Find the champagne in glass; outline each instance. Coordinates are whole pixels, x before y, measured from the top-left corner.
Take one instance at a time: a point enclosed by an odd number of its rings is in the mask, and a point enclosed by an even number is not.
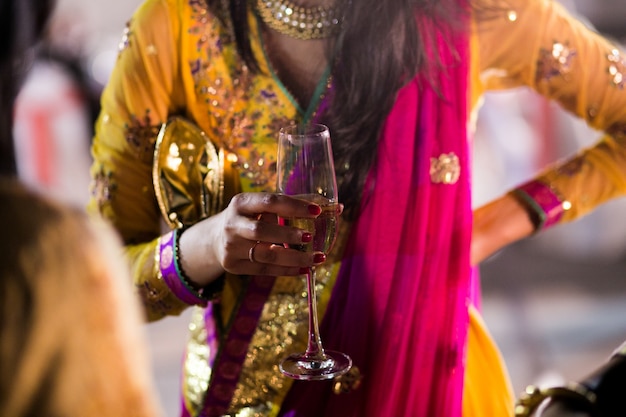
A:
[[[327,254],[331,249],[336,238],[338,217],[338,202],[336,182],[329,131],[326,126],[317,124],[292,126],[281,129],[279,136],[277,171],[278,181],[277,186],[278,192],[312,202],[321,206],[323,212],[316,218],[282,218],[280,223],[309,231],[314,236],[310,243],[288,246],[301,251],[320,251]],[[302,380],[321,380],[334,378],[347,372],[352,365],[351,359],[343,353],[323,349],[319,331],[315,285],[315,267],[310,267],[307,273],[307,286],[309,317],[308,345],[305,352],[290,354],[280,364],[280,372],[292,378]]]

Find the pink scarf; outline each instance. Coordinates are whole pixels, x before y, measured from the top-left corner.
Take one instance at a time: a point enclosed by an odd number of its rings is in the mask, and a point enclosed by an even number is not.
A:
[[[331,393],[331,382],[295,382],[284,403],[281,416],[392,417],[461,417],[465,351],[468,323],[468,305],[470,277],[469,255],[471,220],[469,147],[467,127],[468,77],[468,41],[464,34],[456,40],[457,57],[439,37],[437,50],[445,70],[439,71],[434,84],[437,91],[416,79],[402,89],[386,122],[379,146],[377,162],[368,179],[371,190],[360,217],[354,225],[340,273],[321,327],[323,343],[327,349],[343,351],[350,355],[363,376],[361,387],[351,393],[338,395]],[[453,152],[460,160],[460,177],[455,184],[434,183],[430,178],[431,159]],[[423,33],[428,33],[429,27],[421,26]]]

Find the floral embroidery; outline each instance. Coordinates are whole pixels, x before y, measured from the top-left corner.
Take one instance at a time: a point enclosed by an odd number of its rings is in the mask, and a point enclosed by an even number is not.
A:
[[[104,166],[101,166],[99,171],[94,176],[90,187],[91,189],[91,194],[96,201],[100,209],[112,200],[114,192],[117,187],[113,180],[113,176],[112,172],[105,172]]]
[[[540,48],[539,57],[537,65],[536,80],[538,84],[541,80],[548,81],[557,76],[564,76],[572,71],[572,62],[577,53],[574,49],[569,48],[568,44],[555,41],[550,49]]]
[[[616,87],[620,89],[623,89],[626,82],[626,78],[624,75],[626,71],[626,61],[620,54],[619,50],[613,49],[607,56],[609,63],[608,71],[610,78],[611,83]]]
[[[280,128],[293,123],[296,116],[295,109],[286,106],[287,100],[270,75],[266,77],[252,73],[237,55],[234,39],[228,30],[221,25],[219,19],[210,18],[205,7],[191,2],[193,19],[188,33],[192,36],[198,53],[189,60],[189,70],[193,78],[197,96],[206,108],[206,116],[202,127],[213,142],[223,147],[227,152],[229,161],[239,174],[244,186],[260,191],[268,191],[274,189],[275,180],[276,148],[276,135]]]
[[[460,176],[460,162],[458,157],[453,153],[449,153],[447,154],[442,154],[437,158],[431,158],[430,171],[431,181],[436,184],[442,183],[443,184],[455,184],[458,180]]]
[[[143,161],[152,161],[154,149],[161,124],[155,125],[151,124],[150,111],[148,108],[142,120],[133,115],[131,117],[131,124],[126,126],[126,140],[135,150],[137,156]]]

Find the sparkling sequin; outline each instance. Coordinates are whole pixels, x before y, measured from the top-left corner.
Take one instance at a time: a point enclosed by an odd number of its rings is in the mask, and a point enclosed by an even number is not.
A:
[[[436,158],[431,158],[430,173],[431,181],[436,184],[455,184],[458,180],[460,176],[460,162],[458,157],[453,153],[448,153],[446,154],[442,154]]]
[[[516,11],[515,10],[511,10],[507,12],[507,19],[512,22],[513,22],[517,21],[518,17],[518,15]]]
[[[118,50],[120,53],[130,47],[131,43],[131,38],[132,34],[131,27],[131,21],[130,21],[128,22],[127,22],[122,35],[122,38],[118,45]]]
[[[573,49],[569,48],[568,44],[555,41],[550,49],[541,48],[539,52],[539,57],[537,65],[536,78],[536,82],[545,81],[549,81],[553,78],[559,76],[564,76],[572,70],[573,60],[578,53]]]
[[[207,122],[205,126],[207,135],[216,143],[222,146],[231,156],[232,167],[240,174],[243,183],[258,191],[266,191],[274,188],[275,176],[276,133],[281,128],[294,122],[294,109],[290,109],[290,114],[284,113],[284,99],[271,76],[263,77],[251,74],[247,67],[237,58],[234,42],[230,34],[214,19],[207,19],[205,10],[202,6],[194,4],[194,21],[188,32],[195,37],[199,57],[194,57],[189,62],[189,69],[192,75],[198,97],[207,105]],[[272,108],[271,112],[262,111],[261,108]]]
[[[192,313],[190,329],[190,336],[188,344],[184,363],[185,389],[185,393],[186,401],[193,411],[193,415],[197,415],[202,406],[205,393],[207,390],[212,371],[209,362],[211,352],[207,342],[207,333],[204,320],[204,312],[200,307],[195,307]]]
[[[146,54],[150,56],[154,56],[158,54],[158,51],[155,45],[153,44],[149,44],[151,45],[146,46]]]
[[[608,72],[610,79],[612,85],[620,89],[623,89],[626,82],[626,61],[621,55],[619,50],[613,49],[607,56],[608,62],[609,60]]]

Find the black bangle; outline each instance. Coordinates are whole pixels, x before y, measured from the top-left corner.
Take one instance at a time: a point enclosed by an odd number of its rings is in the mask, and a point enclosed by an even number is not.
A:
[[[214,301],[219,298],[223,290],[225,282],[225,274],[203,287],[199,287],[191,282],[191,281],[184,271],[181,264],[180,259],[179,241],[182,234],[185,230],[185,226],[174,230],[174,264],[181,281],[186,288],[197,297],[206,301]]]

